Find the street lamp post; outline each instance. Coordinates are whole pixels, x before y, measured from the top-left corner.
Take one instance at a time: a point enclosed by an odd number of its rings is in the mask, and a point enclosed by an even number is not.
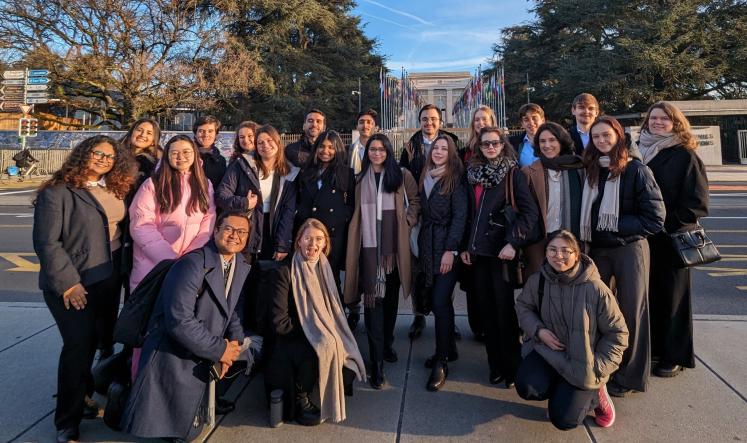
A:
[[[357,95],[358,97],[358,113],[362,112],[361,111],[361,99],[362,95],[361,86],[361,80],[359,76],[358,81],[358,89],[353,91],[351,91],[352,95]]]

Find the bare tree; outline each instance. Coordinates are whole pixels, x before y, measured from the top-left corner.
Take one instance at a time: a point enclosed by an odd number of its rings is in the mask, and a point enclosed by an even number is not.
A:
[[[54,97],[60,99],[62,104],[89,111],[107,121],[126,124],[143,115],[158,115],[178,106],[209,109],[237,94],[245,94],[264,83],[265,76],[260,66],[258,55],[224,31],[225,24],[219,11],[220,4],[195,1],[160,0],[4,0],[0,2],[0,55],[5,61],[22,62],[30,66],[49,68],[54,86]]]

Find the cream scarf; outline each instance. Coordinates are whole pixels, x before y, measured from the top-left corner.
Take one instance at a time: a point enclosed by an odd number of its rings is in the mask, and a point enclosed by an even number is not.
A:
[[[611,179],[609,177],[604,184],[604,193],[599,207],[598,222],[596,229],[600,231],[618,232],[620,183],[620,176]],[[581,208],[580,233],[582,241],[590,242],[592,237],[591,216],[591,209],[599,194],[598,183],[590,185],[588,178],[584,183]],[[603,156],[599,158],[599,165],[604,168],[608,168],[610,163],[609,156]]]

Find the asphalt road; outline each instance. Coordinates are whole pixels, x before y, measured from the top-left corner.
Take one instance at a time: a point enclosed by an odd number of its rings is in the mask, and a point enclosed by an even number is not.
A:
[[[692,271],[694,288],[693,305],[695,314],[727,315],[747,315],[747,191],[714,191],[711,195],[711,215],[702,222],[713,241],[718,245],[723,259],[719,262]],[[33,252],[31,235],[33,223],[33,208],[27,205],[14,206],[0,206],[0,302],[43,302],[37,284],[38,272],[38,261]]]

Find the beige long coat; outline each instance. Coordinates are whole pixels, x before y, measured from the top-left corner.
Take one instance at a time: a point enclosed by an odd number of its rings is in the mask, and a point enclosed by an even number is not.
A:
[[[398,243],[397,264],[398,272],[405,297],[409,297],[412,290],[410,239],[411,227],[417,224],[420,211],[420,204],[418,186],[409,170],[403,169],[403,183],[397,190],[395,194],[395,207],[398,225]],[[344,290],[344,300],[346,304],[357,303],[361,300],[361,293],[359,289],[359,262],[361,247],[361,183],[357,182],[355,190],[355,198],[356,206],[349,226],[346,259]],[[408,206],[405,205],[405,194],[407,198]]]

